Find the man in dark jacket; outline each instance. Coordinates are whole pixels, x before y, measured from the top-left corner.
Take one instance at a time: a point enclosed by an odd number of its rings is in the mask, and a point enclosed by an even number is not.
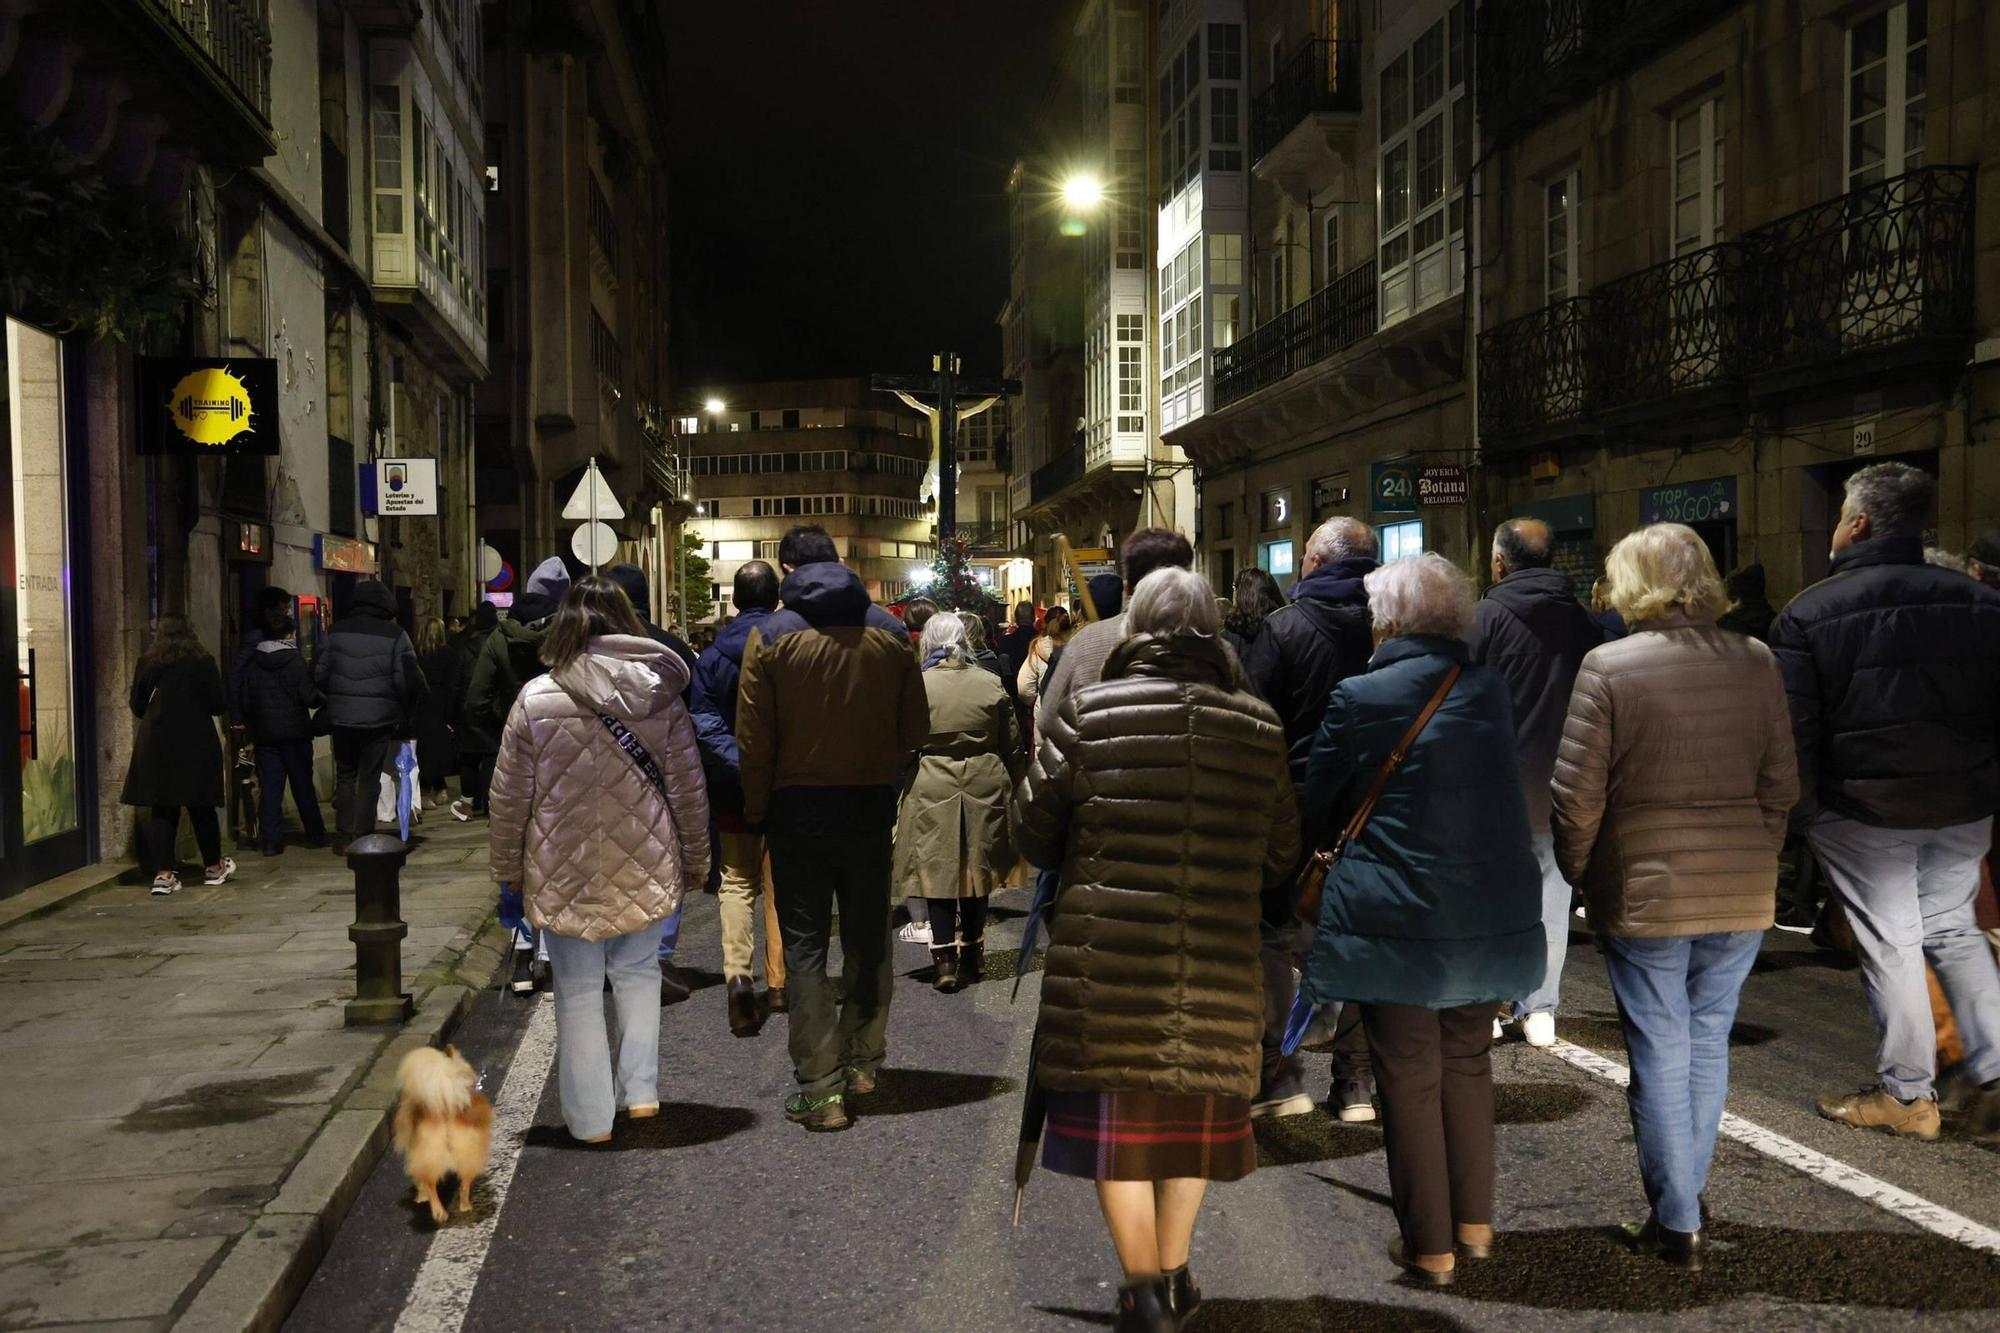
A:
[[[324,702],[294,641],[292,620],[282,616],[266,623],[268,634],[255,648],[241,688],[242,718],[255,745],[260,791],[260,839],[264,856],[281,855],[284,789],[288,779],[308,846],[319,846],[325,842],[325,829],[313,779],[313,721],[310,713]]]
[[[1374,644],[1363,579],[1377,568],[1378,541],[1369,525],[1342,515],[1326,520],[1310,536],[1291,604],[1270,614],[1252,646],[1246,668],[1253,689],[1277,712],[1284,726],[1294,789],[1302,793],[1307,762],[1334,687],[1349,676],[1366,671]],[[1279,1049],[1292,1000],[1294,967],[1303,942],[1293,914],[1289,882],[1265,898],[1263,959],[1268,1002],[1264,1049],[1264,1081],[1252,1113],[1280,1116],[1310,1112],[1314,1103],[1304,1089],[1302,1058],[1283,1055]],[[1338,1016],[1330,1104],[1343,1122],[1373,1121],[1373,1078],[1358,1006],[1347,1005]]]
[[[1574,683],[1584,655],[1604,642],[1602,628],[1577,599],[1570,577],[1552,568],[1554,535],[1546,524],[1536,519],[1509,519],[1495,530],[1491,551],[1492,586],[1479,604],[1469,645],[1471,661],[1496,669],[1507,683],[1535,854],[1541,875],[1548,966],[1538,990],[1514,1001],[1511,1011],[1531,1046],[1551,1046],[1571,916],[1571,889],[1556,862],[1551,821],[1552,799],[1550,784]]]
[[[314,683],[325,697],[336,769],[335,810],[337,833],[333,851],[342,856],[351,839],[373,832],[381,774],[398,738],[410,735],[415,711],[429,693],[411,641],[395,620],[396,602],[387,588],[375,578],[363,578],[356,585],[345,614],[337,620],[314,666]]]
[[[469,717],[465,705],[467,686],[487,641],[498,628],[498,610],[491,602],[482,601],[468,623],[453,639],[452,695],[444,702],[447,723],[452,729],[460,760],[460,795],[450,805],[452,815],[462,822],[485,810],[486,793],[497,751],[499,735],[487,723]]]
[[[900,771],[929,735],[929,705],[919,667],[901,623],[874,605],[859,578],[840,564],[832,539],[817,525],[791,528],[780,542],[783,609],[752,628],[743,653],[736,729],[746,826],[766,833],[776,885],[791,1000],[788,1041],[800,1090],[786,1102],[786,1117],[815,1131],[846,1128],[845,1095],[871,1092],[886,1052],[886,1031],[893,975],[890,935],[892,843]],[[830,918],[838,903],[846,995],[836,1008],[837,990],[826,974]]]
[[[2000,595],[1969,578],[1924,562],[1921,535],[1936,493],[1933,478],[1900,462],[1865,467],[1847,480],[1841,517],[1833,532],[1831,575],[1796,598],[1773,625],[1771,643],[1785,676],[1797,748],[1801,800],[1793,821],[1807,826],[1813,850],[1854,929],[1864,983],[1879,1030],[1879,1089],[1818,1100],[1822,1116],[1927,1141],[1939,1133],[1934,1030],[1924,969],[1929,957],[1957,1019],[1966,1051],[1958,1076],[1979,1124],[2000,1128],[2000,970],[1976,927],[1973,903],[2000,793]]]
[[[780,1013],[787,1008],[786,976],[774,896],[766,892],[766,850],[763,835],[751,832],[744,820],[739,750],[736,739],[738,688],[744,652],[752,631],[762,626],[778,606],[780,585],[776,571],[767,562],[752,560],[741,565],[734,576],[733,601],[737,614],[698,659],[693,676],[691,714],[702,755],[718,837],[721,880],[719,898],[724,972],[728,989],[728,1012],[731,1031],[744,1036],[757,1030],[758,1020],[752,966],[758,902],[762,898],[766,937],[765,960],[769,1008]]]
[[[273,638],[284,638],[284,633],[278,626],[291,624],[292,595],[284,588],[273,585],[261,589],[255,594],[249,616],[250,622],[239,645],[227,683],[232,728],[241,729],[247,725],[245,694],[256,652],[262,643]]]

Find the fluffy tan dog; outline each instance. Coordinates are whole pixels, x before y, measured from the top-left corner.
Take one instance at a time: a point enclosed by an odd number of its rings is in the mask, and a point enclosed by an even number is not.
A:
[[[454,1175],[458,1182],[455,1211],[470,1211],[472,1182],[485,1173],[490,1150],[492,1105],[476,1088],[479,1076],[451,1045],[440,1050],[427,1047],[410,1052],[400,1063],[398,1075],[400,1098],[394,1121],[394,1146],[403,1157],[419,1204],[428,1204],[433,1220],[441,1225],[449,1216],[437,1189],[445,1175]]]

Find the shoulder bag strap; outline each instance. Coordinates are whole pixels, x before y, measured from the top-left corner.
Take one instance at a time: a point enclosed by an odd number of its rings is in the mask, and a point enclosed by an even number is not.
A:
[[[1408,753],[1441,706],[1461,675],[1462,665],[1454,664],[1446,674],[1439,687],[1410,727],[1384,761],[1363,799],[1329,853],[1328,860],[1336,857],[1363,831],[1389,781],[1407,757]]]
[[[619,746],[631,759],[663,805],[670,805],[665,780],[653,757],[643,744],[624,722],[611,714],[600,712],[598,718]]]

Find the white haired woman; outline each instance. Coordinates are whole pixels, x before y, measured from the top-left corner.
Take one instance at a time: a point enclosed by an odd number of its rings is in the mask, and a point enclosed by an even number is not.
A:
[[[1729,601],[1705,542],[1683,524],[1655,524],[1624,537],[1607,556],[1608,597],[1632,632],[1587,654],[1572,694],[1552,786],[1557,857],[1565,876],[1585,892],[1591,924],[1603,948],[1631,1064],[1628,1100],[1650,1217],[1629,1229],[1635,1248],[1689,1268],[1701,1266],[1701,1199],[1727,1094],[1729,1037],[1741,989],[1774,916],[1779,851],[1798,791],[1794,742],[1781,672],[1771,651],[1757,640],[1720,629],[1715,622]]]
[[[1262,891],[1288,874],[1297,856],[1296,818],[1282,725],[1269,707],[1249,692],[1235,659],[1219,638],[1220,620],[1212,591],[1200,576],[1171,566],[1145,575],[1131,601],[1124,638],[1106,659],[1101,682],[1074,692],[1046,719],[1035,762],[1017,794],[1013,819],[1023,851],[1036,865],[1060,867],[1039,1016],[1038,1076],[1049,1102],[1043,1164],[1055,1172],[1094,1180],[1124,1275],[1114,1327],[1122,1333],[1173,1329],[1200,1298],[1187,1269],[1193,1227],[1208,1181],[1237,1181],[1256,1167],[1249,1111],[1258,1086],[1264,1016],[1259,954]]]
[[[1382,1102],[1391,1191],[1400,1234],[1388,1248],[1395,1264],[1437,1286],[1454,1281],[1457,1256],[1484,1257],[1493,1242],[1494,1151],[1491,1022],[1495,1001],[1534,990],[1546,967],[1540,873],[1533,853],[1507,683],[1498,673],[1470,662],[1465,638],[1474,621],[1475,590],[1469,577],[1438,555],[1426,554],[1385,565],[1364,579],[1377,647],[1366,671],[1336,686],[1309,759],[1301,810],[1310,845],[1328,849],[1361,818],[1329,872],[1300,990],[1312,1003],[1359,1002]]]
[[[896,885],[905,896],[926,901],[932,934],[933,985],[948,994],[982,980],[987,900],[1016,864],[1007,819],[1008,798],[1022,762],[1013,706],[999,677],[975,665],[968,647],[966,627],[956,615],[939,614],[928,619],[918,642],[930,712],[930,734],[907,781],[900,806],[893,866]]]

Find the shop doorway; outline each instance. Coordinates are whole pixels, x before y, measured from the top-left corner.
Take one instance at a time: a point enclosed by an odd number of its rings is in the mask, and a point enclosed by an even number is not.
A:
[[[70,431],[81,419],[74,349],[34,327],[7,318],[0,347],[0,391],[6,399],[0,406],[0,658],[14,675],[0,706],[0,721],[10,743],[0,746],[0,896],[84,865],[93,842],[96,786],[91,740],[94,694],[76,590],[88,587],[79,485],[71,470]]]

